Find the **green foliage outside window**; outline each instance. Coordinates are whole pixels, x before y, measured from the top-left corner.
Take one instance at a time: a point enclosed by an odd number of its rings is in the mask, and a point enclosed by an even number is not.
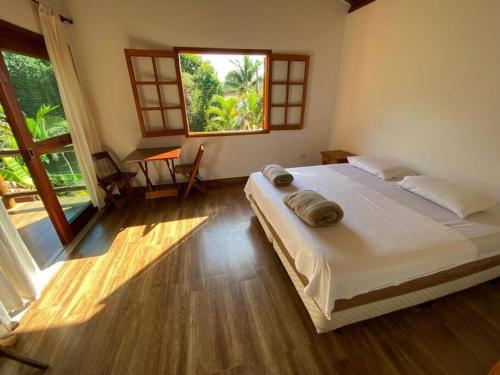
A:
[[[33,118],[39,109],[41,104],[46,104],[59,105],[55,112],[57,116],[64,117],[64,112],[61,104],[61,100],[52,66],[49,61],[44,60],[6,51],[2,51],[2,53],[10,78],[13,83],[19,103],[26,116]]]
[[[49,61],[6,51],[1,51],[9,74],[14,87],[17,99],[24,114],[27,126],[35,142],[61,135],[69,132],[52,66]],[[70,146],[49,154],[45,154],[41,157],[53,186],[58,187],[83,185],[83,180],[74,151]],[[21,156],[0,157],[0,174],[4,179],[18,188],[35,189],[29,170]],[[18,146],[3,109],[0,104],[0,150],[17,150]]]
[[[182,78],[184,86],[188,116],[191,131],[196,132],[204,131],[204,124],[205,112],[209,106],[210,102],[213,97],[222,93],[222,88],[212,64],[202,60],[200,56],[192,54],[181,54],[181,60]]]
[[[54,187],[58,187],[79,185],[83,185],[83,179],[78,166],[76,158],[72,149],[68,149],[53,153],[41,155],[42,161],[47,169],[48,175]],[[45,139],[68,132],[68,126],[65,119],[53,114],[59,108],[56,106],[42,105],[35,114],[34,118],[28,117],[25,118],[26,122],[34,140],[37,141]],[[26,189],[34,189],[34,185],[27,167],[21,156],[9,156],[0,159],[0,173],[5,181],[10,181],[15,183],[18,187]],[[18,147],[16,140],[8,123],[2,106],[0,104],[0,149],[5,150],[16,150]]]
[[[258,73],[263,63],[259,60],[244,55],[242,61],[230,60],[234,68],[226,74],[224,82],[220,82],[215,69],[210,62],[203,59],[202,55],[190,54],[181,54],[180,58],[183,84],[186,102],[190,132],[233,131],[248,131],[262,129],[263,109],[263,77]]]

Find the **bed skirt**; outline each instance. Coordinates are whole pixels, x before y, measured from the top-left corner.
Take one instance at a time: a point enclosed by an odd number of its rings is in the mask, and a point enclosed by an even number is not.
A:
[[[500,266],[496,266],[455,280],[412,292],[395,297],[383,299],[373,302],[339,311],[332,312],[331,320],[328,320],[319,308],[315,301],[304,293],[304,284],[285,254],[286,249],[282,249],[281,241],[274,238],[273,232],[254,201],[250,198],[250,204],[264,231],[268,239],[272,244],[295,287],[308,312],[315,327],[318,333],[328,332],[347,325],[427,302],[474,286],[493,279],[500,276]]]

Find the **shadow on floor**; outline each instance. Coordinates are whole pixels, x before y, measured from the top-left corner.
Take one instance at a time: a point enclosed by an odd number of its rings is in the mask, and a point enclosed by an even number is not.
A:
[[[19,352],[49,362],[52,366],[45,374],[192,374],[196,373],[277,374],[371,374],[426,373],[485,374],[494,365],[500,352],[500,296],[498,283],[489,283],[437,300],[428,307],[418,306],[343,328],[327,334],[317,334],[302,303],[278,258],[246,201],[240,185],[209,192],[207,199],[196,195],[180,207],[176,201],[162,200],[147,208],[139,201],[128,207],[124,217],[112,211],[104,214],[50,284],[41,299],[33,304],[18,329],[19,341],[16,348]],[[36,374],[36,371],[0,360],[0,374]]]

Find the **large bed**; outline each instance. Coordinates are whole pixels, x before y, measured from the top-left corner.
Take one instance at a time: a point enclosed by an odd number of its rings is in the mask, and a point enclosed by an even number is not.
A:
[[[490,210],[461,219],[451,212],[437,205],[399,187],[392,181],[384,181],[368,173],[347,164],[338,164],[287,169],[295,177],[292,186],[277,188],[260,173],[252,173],[245,188],[246,195],[268,238],[282,262],[307,309],[318,332],[326,332],[352,323],[425,302],[478,284],[500,276],[500,204]],[[345,212],[344,220],[334,226],[325,228],[313,228],[305,224],[283,202],[283,197],[291,192],[303,189],[313,190],[340,204]]]

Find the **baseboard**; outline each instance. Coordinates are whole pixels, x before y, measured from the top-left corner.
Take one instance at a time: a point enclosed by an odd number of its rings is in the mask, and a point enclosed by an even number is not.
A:
[[[217,179],[202,180],[202,183],[209,187],[213,187],[223,185],[231,184],[244,183],[248,180],[249,176],[242,176],[238,177],[233,177]],[[162,183],[154,186],[163,189],[173,188],[175,186],[171,183]],[[144,192],[146,188],[145,184],[140,186],[134,186],[134,190],[140,192]],[[186,183],[186,181],[179,181],[180,186],[181,185]]]
[[[234,177],[218,179],[206,180],[202,182],[206,184],[206,185],[211,186],[215,186],[229,184],[246,183],[247,179],[248,180],[249,176],[241,176],[239,177]]]

